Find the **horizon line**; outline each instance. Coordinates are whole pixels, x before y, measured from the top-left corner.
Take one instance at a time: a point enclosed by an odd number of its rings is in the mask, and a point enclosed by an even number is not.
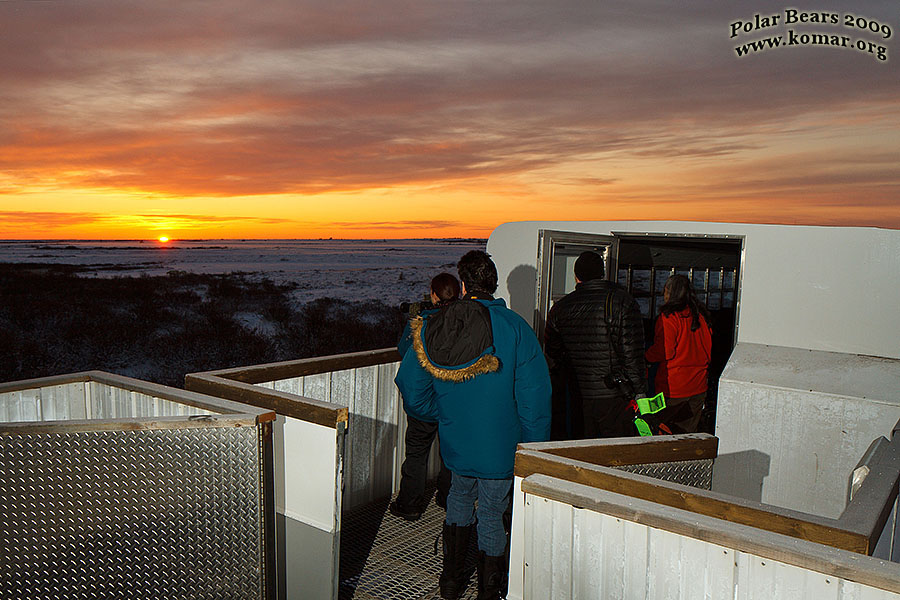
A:
[[[174,242],[244,241],[400,241],[409,240],[432,241],[486,241],[489,237],[419,237],[385,238],[378,237],[368,238],[346,238],[342,237],[314,238],[261,238],[247,237],[225,238],[169,238],[167,242],[161,242],[156,238],[28,238],[14,238],[0,239],[0,243],[24,243],[47,242],[126,242],[149,243],[170,244]]]

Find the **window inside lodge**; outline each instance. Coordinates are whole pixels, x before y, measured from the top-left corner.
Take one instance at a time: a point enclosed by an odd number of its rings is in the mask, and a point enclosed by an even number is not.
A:
[[[639,245],[625,238],[620,243],[617,274],[617,281],[635,298],[645,319],[654,319],[663,303],[663,289],[668,278],[676,274],[686,275],[691,281],[699,299],[712,311],[735,308],[737,301],[738,261],[735,257],[734,244],[725,244],[727,252],[716,252],[716,244],[703,239],[702,247],[698,241],[696,251],[689,240],[658,241],[650,244],[642,239]]]
[[[700,430],[713,432],[718,379],[727,361],[735,342],[739,293],[742,241],[740,237],[677,236],[631,235],[622,233],[617,235],[619,239],[616,268],[617,281],[634,297],[642,313],[646,344],[650,344],[653,338],[655,320],[663,303],[663,290],[668,277],[680,273],[690,279],[699,299],[707,305],[712,317],[713,343],[709,375],[709,391]]]

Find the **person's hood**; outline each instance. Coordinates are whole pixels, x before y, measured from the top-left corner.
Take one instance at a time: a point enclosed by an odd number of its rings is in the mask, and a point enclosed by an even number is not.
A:
[[[412,319],[410,323],[414,351],[422,367],[435,378],[446,381],[461,382],[482,374],[499,371],[499,359],[494,355],[493,336],[489,309],[478,300],[464,299],[452,303],[433,314]]]

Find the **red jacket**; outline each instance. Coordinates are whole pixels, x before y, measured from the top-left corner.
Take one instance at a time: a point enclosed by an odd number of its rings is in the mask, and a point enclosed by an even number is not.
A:
[[[710,360],[711,344],[711,331],[705,319],[700,315],[700,327],[695,331],[691,331],[691,309],[686,309],[668,315],[662,314],[657,319],[653,344],[645,353],[646,361],[659,364],[655,379],[655,391],[664,393],[666,398],[685,398],[707,391],[707,371]]]

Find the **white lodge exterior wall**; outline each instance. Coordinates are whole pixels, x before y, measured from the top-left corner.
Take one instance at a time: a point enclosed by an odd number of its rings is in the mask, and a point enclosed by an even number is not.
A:
[[[874,439],[883,436],[889,439],[900,416],[900,360],[742,343],[738,343],[719,382],[716,433],[720,440],[713,487],[718,492],[836,519],[846,507],[850,475]]]
[[[661,221],[533,221],[506,223],[496,228],[489,238],[487,249],[497,265],[500,276],[498,295],[529,322],[533,322],[537,273],[538,231],[544,229],[608,235],[615,232],[667,234],[740,235],[744,240],[737,341],[838,352],[900,358],[900,317],[897,310],[900,276],[900,231],[874,228],[828,227]]]

